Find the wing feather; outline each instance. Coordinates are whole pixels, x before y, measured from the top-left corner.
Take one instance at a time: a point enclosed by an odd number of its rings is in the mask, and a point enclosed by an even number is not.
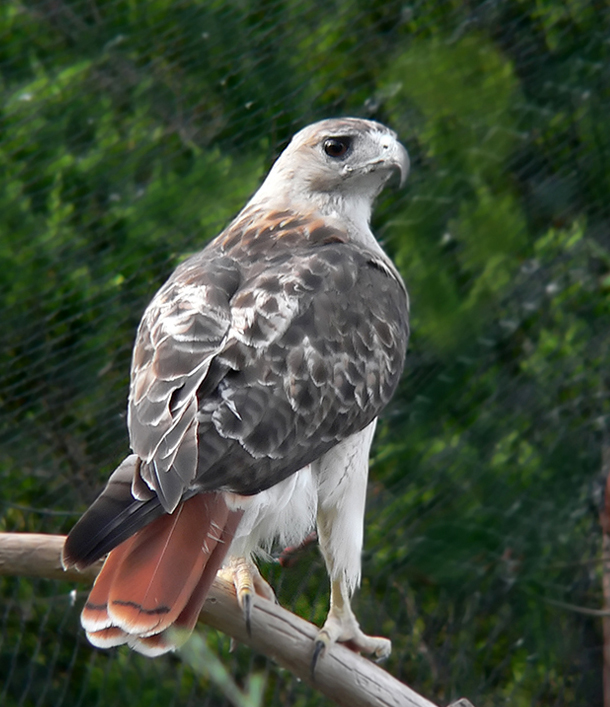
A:
[[[318,458],[340,440],[367,426],[391,397],[402,369],[408,334],[408,306],[404,286],[389,260],[378,264],[380,256],[351,241],[342,229],[321,219],[283,212],[264,214],[248,210],[201,253],[182,264],[150,304],[140,326],[133,357],[129,420],[132,449],[142,460],[139,476],[157,493],[165,510],[172,511],[185,493],[221,489],[250,494],[269,487]]]

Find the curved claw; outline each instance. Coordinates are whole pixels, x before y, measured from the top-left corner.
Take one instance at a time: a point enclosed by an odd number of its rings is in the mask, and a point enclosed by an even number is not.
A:
[[[250,559],[243,557],[232,557],[219,573],[235,585],[237,601],[243,613],[248,636],[252,635],[251,617],[255,594],[277,603],[275,595],[269,584],[264,580],[255,564]]]
[[[328,648],[336,642],[341,642],[351,649],[369,656],[377,662],[385,659],[391,654],[391,640],[382,637],[366,635],[361,629],[351,609],[349,602],[346,598],[346,593],[340,582],[332,582],[331,587],[331,607],[326,621],[315,640],[312,662],[312,674],[320,657],[322,657]]]
[[[325,642],[318,637],[315,641],[314,646],[310,668],[311,672],[311,676],[315,679],[315,671],[318,660],[324,653],[326,651],[327,645]]]
[[[244,617],[246,628],[248,636],[252,636],[251,623],[252,601],[252,595],[247,589],[242,591],[241,595],[237,598],[241,607]]]

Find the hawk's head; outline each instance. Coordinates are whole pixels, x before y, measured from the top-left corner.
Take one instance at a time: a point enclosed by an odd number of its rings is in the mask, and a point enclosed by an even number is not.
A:
[[[275,163],[257,196],[267,199],[295,202],[313,202],[324,210],[338,211],[345,215],[357,205],[357,210],[370,214],[373,201],[393,173],[398,172],[402,184],[406,178],[409,168],[408,154],[393,131],[378,122],[357,118],[324,119],[299,131]]]

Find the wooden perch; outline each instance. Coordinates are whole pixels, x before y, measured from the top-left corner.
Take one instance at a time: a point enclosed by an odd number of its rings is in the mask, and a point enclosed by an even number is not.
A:
[[[270,601],[256,597],[252,613],[252,633],[247,635],[242,613],[238,607],[233,585],[218,577],[211,590],[200,617],[202,621],[267,656],[305,682],[318,690],[339,705],[347,707],[436,707],[433,703],[418,694],[374,663],[341,645],[335,645],[319,661],[313,679],[310,670],[313,641],[318,631],[316,627]],[[65,538],[58,535],[0,533],[0,575],[37,577],[91,583],[101,568],[100,562],[81,573],[74,569],[63,571],[60,562],[60,554]]]

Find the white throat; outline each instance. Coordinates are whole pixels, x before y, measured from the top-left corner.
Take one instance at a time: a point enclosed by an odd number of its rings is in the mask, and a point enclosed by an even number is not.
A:
[[[377,252],[382,250],[370,229],[370,223],[374,198],[376,194],[364,193],[358,189],[346,194],[346,190],[338,190],[331,192],[306,189],[291,169],[283,168],[276,163],[266,179],[250,201],[249,205],[264,204],[265,208],[290,209],[303,213],[310,213],[315,210],[325,217],[340,222],[343,227],[347,227],[352,239]]]

